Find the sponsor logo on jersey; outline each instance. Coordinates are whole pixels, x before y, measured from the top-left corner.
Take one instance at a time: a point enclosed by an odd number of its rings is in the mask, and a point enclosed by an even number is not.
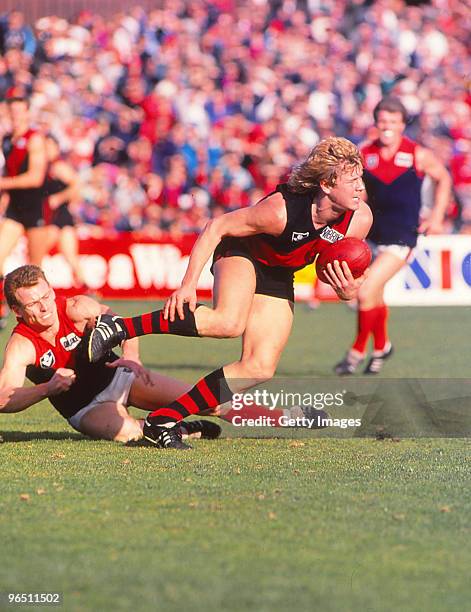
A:
[[[414,158],[412,153],[400,152],[399,152],[395,155],[394,162],[396,166],[401,167],[407,168],[412,167],[414,162]]]
[[[306,238],[309,237],[309,232],[297,232],[293,231],[292,234],[292,242],[297,242],[301,241]]]
[[[326,241],[332,243],[334,243],[344,238],[344,234],[343,234],[332,228],[328,226],[323,229],[323,230],[320,235],[321,238]]]
[[[39,363],[41,368],[46,369],[50,368],[54,365],[55,361],[55,357],[53,352],[51,348],[48,351],[43,354],[40,358]]]
[[[60,338],[60,342],[63,347],[66,351],[71,351],[75,348],[77,347],[81,340],[76,334],[72,332],[66,336]]]
[[[377,154],[367,154],[365,159],[365,163],[368,169],[373,169],[377,167],[378,167],[379,161],[379,155]]]

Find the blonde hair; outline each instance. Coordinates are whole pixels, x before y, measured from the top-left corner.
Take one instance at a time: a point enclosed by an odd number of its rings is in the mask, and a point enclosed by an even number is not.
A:
[[[334,185],[340,173],[347,169],[354,169],[358,167],[362,167],[362,162],[360,153],[357,147],[350,141],[341,137],[328,137],[317,144],[308,155],[307,159],[293,169],[288,180],[288,185],[291,191],[298,193],[304,193],[318,190],[321,181],[326,181],[330,186]]]

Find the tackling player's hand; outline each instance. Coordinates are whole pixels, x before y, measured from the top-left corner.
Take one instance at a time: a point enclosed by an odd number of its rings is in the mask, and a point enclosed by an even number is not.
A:
[[[154,386],[154,382],[153,382],[149,371],[138,362],[124,358],[120,358],[114,361],[106,363],[106,366],[110,368],[124,367],[129,369],[135,374],[136,378],[140,378],[144,384],[150,386]]]
[[[359,288],[365,279],[368,273],[367,269],[364,274],[356,279],[354,279],[347,263],[348,262],[335,260],[333,264],[329,263],[327,265],[324,269],[324,273],[337,295],[342,300],[347,301],[356,297]]]
[[[196,287],[182,285],[180,288],[173,292],[165,304],[164,309],[164,320],[170,319],[172,323],[175,319],[175,312],[177,312],[182,321],[184,318],[184,314],[183,307],[184,303],[188,303],[191,312],[194,312],[197,302]]]
[[[52,396],[57,395],[68,390],[76,380],[76,376],[75,372],[71,369],[65,368],[58,368],[57,370],[47,384],[47,395]]]

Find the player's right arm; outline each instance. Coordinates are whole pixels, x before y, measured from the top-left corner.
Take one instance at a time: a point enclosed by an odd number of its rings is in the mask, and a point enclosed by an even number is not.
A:
[[[32,136],[28,143],[28,166],[26,171],[15,176],[9,177],[0,177],[0,189],[7,190],[36,188],[41,186],[44,182],[46,174],[47,166],[45,142],[44,137],[38,133]]]
[[[5,351],[3,368],[0,372],[0,389],[9,394],[9,399],[2,407],[0,404],[0,412],[9,413],[14,413],[22,411],[48,397],[65,391],[75,382],[75,374],[72,370],[64,368],[58,369],[49,381],[32,387],[23,387],[27,366],[35,363],[35,349],[30,340],[18,334],[13,334],[8,343]]]
[[[191,310],[194,311],[196,304],[196,286],[202,271],[209,258],[224,237],[246,237],[264,233],[277,236],[283,232],[287,221],[286,209],[283,197],[280,193],[274,193],[253,206],[236,210],[213,219],[209,221],[195,243],[190,256],[188,266],[180,288],[175,291],[167,301],[164,308],[164,317],[174,320],[175,308],[183,320],[183,303],[188,302]]]

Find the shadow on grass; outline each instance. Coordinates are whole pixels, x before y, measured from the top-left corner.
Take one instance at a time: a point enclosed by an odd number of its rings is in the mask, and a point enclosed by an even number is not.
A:
[[[0,437],[1,443],[20,442],[29,442],[39,440],[62,440],[81,441],[88,438],[78,433],[68,432],[34,431],[36,432],[10,431],[0,432]]]

